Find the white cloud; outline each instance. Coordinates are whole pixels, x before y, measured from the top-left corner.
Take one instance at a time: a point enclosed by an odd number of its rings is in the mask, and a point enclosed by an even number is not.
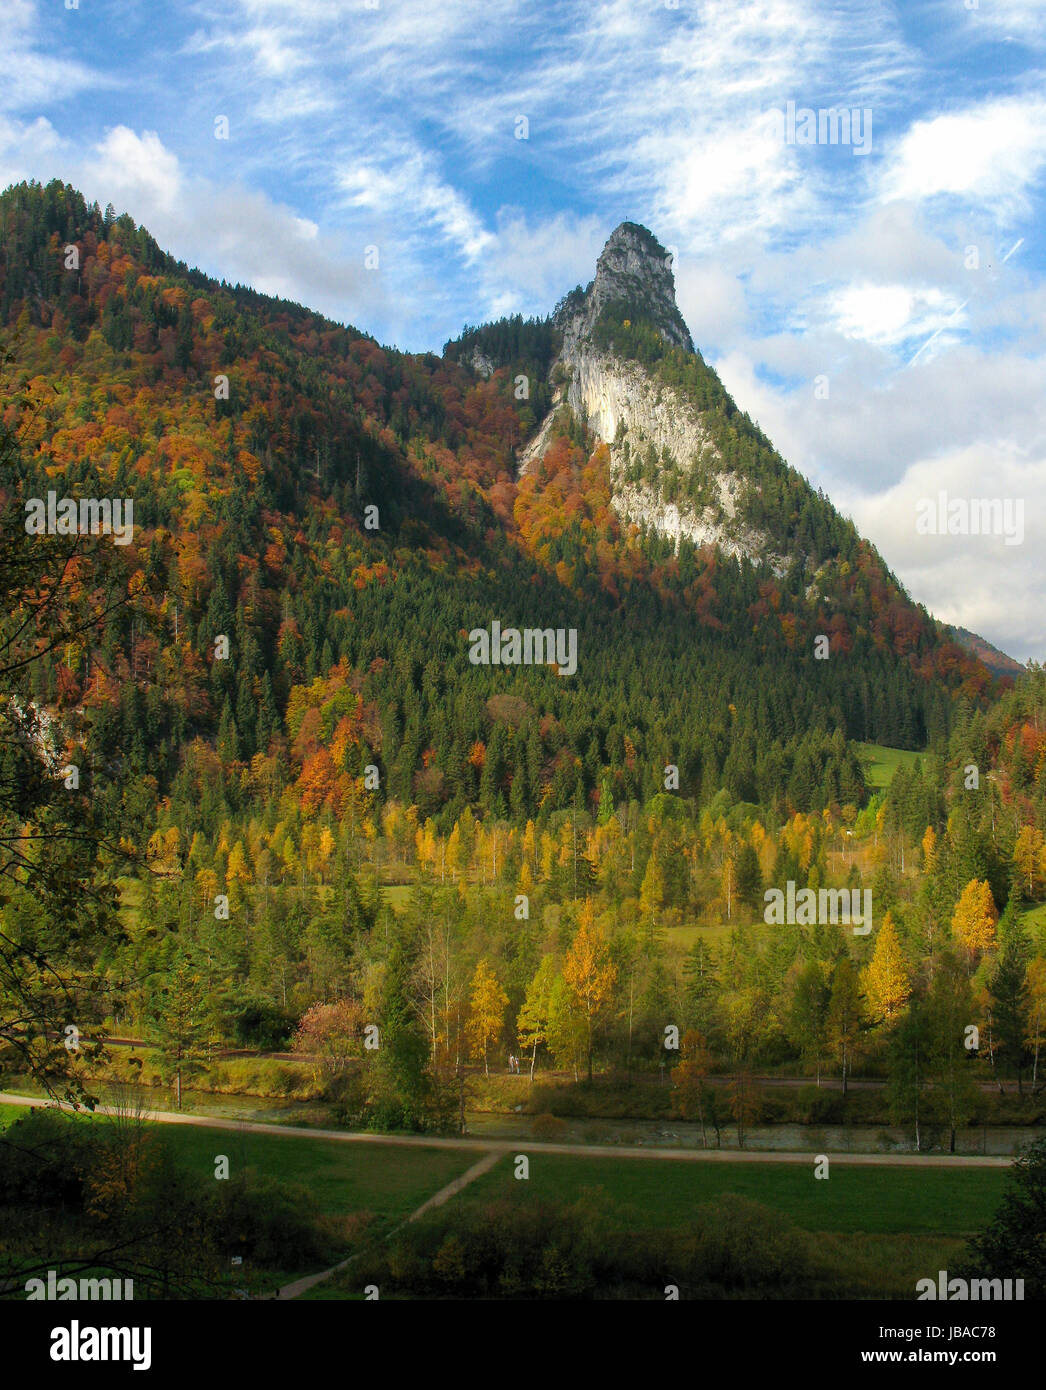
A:
[[[1003,217],[1012,218],[1028,211],[1028,189],[1039,180],[1046,161],[1046,101],[1029,99],[1011,98],[986,102],[970,109],[916,121],[903,137],[882,176],[882,193],[885,198],[923,200],[939,195],[961,196],[965,201],[991,205]]]
[[[384,277],[364,270],[362,248],[322,233],[318,224],[255,190],[189,175],[156,133],[117,126],[86,153],[52,139],[52,164],[90,200],[127,212],[148,229],[165,250],[216,277],[251,285],[263,293],[282,295],[363,329],[388,312],[388,284]],[[0,161],[3,157],[3,128],[0,124]]]
[[[119,86],[119,79],[93,71],[81,62],[40,51],[41,42],[52,35],[41,24],[37,0],[3,0],[0,10],[0,48],[4,61],[4,80],[0,87],[0,110],[13,111],[39,106],[58,97],[68,99],[87,89]],[[54,4],[48,25],[75,24],[78,17],[74,11],[67,11]]]
[[[991,3],[979,4],[966,11],[965,18],[976,34],[983,31],[995,40],[1014,41],[1038,47],[1046,46],[1046,25],[1043,21],[1043,11],[1042,0],[991,0]],[[949,5],[954,5],[954,0],[944,0]]]
[[[545,315],[563,294],[579,283],[586,285],[593,275],[596,260],[610,231],[594,216],[579,218],[567,212],[544,218],[529,216],[520,209],[502,208],[498,218],[497,231],[485,251],[480,268],[482,291],[487,297],[487,312],[493,317],[503,314]]]
[[[711,258],[696,258],[680,254],[676,258],[674,268],[677,303],[698,348],[713,346],[723,350],[742,337],[749,327],[750,308],[742,281],[735,270]]]
[[[440,176],[432,160],[419,150],[409,148],[385,153],[384,161],[356,162],[341,171],[337,181],[350,206],[380,213],[386,218],[409,223],[414,232],[423,226],[429,234],[435,228],[470,261],[475,260],[493,240],[463,196]]]
[[[844,336],[890,347],[909,342],[915,336],[936,335],[945,328],[961,326],[962,303],[935,288],[917,289],[897,284],[890,285],[858,284],[838,290],[829,296],[826,315],[829,324]]]
[[[1046,645],[1046,625],[1041,604],[1029,606],[1029,595],[1039,590],[1046,515],[1046,451],[1031,456],[1008,441],[965,447],[915,461],[896,485],[881,494],[856,500],[852,511],[860,530],[872,537],[903,584],[939,618],[984,634],[1019,660],[1041,659]],[[916,532],[917,505],[924,499],[935,501],[942,490],[949,500],[995,498],[1023,507],[1023,543],[1009,546],[1002,535],[929,535]],[[1008,519],[1017,521],[1016,509]]]
[[[108,131],[94,154],[82,167],[82,178],[93,186],[104,185],[110,191],[106,201],[119,202],[128,207],[149,208],[153,214],[170,214],[178,201],[183,181],[177,157],[165,148],[156,131],[145,131],[140,136],[126,126],[120,125]]]
[[[821,150],[800,150],[775,139],[766,114],[792,98],[816,105],[823,87],[843,84],[845,104],[866,106],[884,92],[895,93],[914,67],[888,10],[875,4],[815,9],[796,0],[720,1],[674,11],[616,0],[590,10],[547,60],[526,73],[519,85],[522,110],[530,112],[551,160],[570,168],[585,187],[641,205],[655,232],[693,254],[753,235],[797,239],[816,224],[822,236],[831,220],[848,221],[854,199],[837,202],[840,178],[864,185],[863,161],[850,159],[844,174]],[[495,97],[471,104],[475,146],[482,151],[494,121]],[[844,46],[848,61],[840,74],[837,50]],[[834,182],[835,208],[826,196]]]
[[[58,133],[47,119],[42,116],[25,123],[0,115],[0,188],[34,177],[39,177],[40,171],[51,168],[62,143]]]

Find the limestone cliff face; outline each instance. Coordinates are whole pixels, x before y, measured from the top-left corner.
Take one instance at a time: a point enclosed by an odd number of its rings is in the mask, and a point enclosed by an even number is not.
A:
[[[646,229],[626,222],[613,233],[597,263],[596,277],[585,292],[575,291],[561,302],[553,319],[564,338],[552,377],[560,380],[552,409],[520,456],[520,472],[529,470],[550,444],[556,412],[565,404],[610,450],[612,504],[623,520],[650,528],[678,542],[683,536],[698,544],[713,544],[734,555],[767,561],[777,569],[783,566],[766,536],[745,526],[738,511],[746,482],[725,467],[698,410],[681,391],[660,381],[640,362],[618,355],[601,324],[606,319],[625,320],[629,312],[653,325],[668,344],[691,354],[695,348],[676,305],[670,255]]]
[[[572,410],[609,447],[613,505],[624,520],[651,528],[676,542],[683,536],[697,544],[713,544],[732,554],[753,557],[766,551],[766,538],[743,527],[736,514],[742,480],[719,466],[719,456],[696,410],[676,391],[653,381],[643,367],[608,355],[582,351],[577,354],[567,400]],[[665,464],[671,459],[683,477],[696,476],[707,499],[703,506],[673,493]],[[635,475],[652,450],[659,476],[652,480]]]
[[[494,373],[495,365],[490,359],[476,348],[464,361],[479,375],[486,380]]]

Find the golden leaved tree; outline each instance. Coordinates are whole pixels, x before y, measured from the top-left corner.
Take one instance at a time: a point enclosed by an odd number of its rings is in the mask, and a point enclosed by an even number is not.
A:
[[[896,1021],[911,994],[910,974],[908,964],[901,947],[892,915],[888,910],[879,929],[873,956],[863,973],[863,985],[867,1011],[873,1022],[883,1022],[889,1025]]]
[[[582,1017],[586,1032],[588,1079],[592,1080],[592,1056],[595,1024],[610,1004],[617,971],[610,958],[605,941],[594,920],[594,908],[590,899],[586,899],[579,913],[579,930],[564,962],[563,975],[570,992],[573,1006]]]
[[[928,826],[922,838],[921,845],[924,858],[924,864],[927,871],[932,873],[936,866],[937,836],[932,826]]]
[[[953,935],[971,959],[988,950],[994,949],[996,942],[995,923],[999,917],[988,882],[973,879],[966,885],[954,911],[951,924]]]
[[[470,1010],[466,1028],[473,1047],[473,1055],[482,1054],[485,1072],[489,1076],[488,1049],[490,1044],[496,1041],[501,1031],[508,1002],[508,997],[487,960],[481,959],[478,963],[472,980]]]
[[[1044,836],[1042,830],[1026,824],[1020,830],[1017,836],[1013,853],[1013,861],[1023,891],[1030,898],[1036,898],[1041,895],[1044,881]]]

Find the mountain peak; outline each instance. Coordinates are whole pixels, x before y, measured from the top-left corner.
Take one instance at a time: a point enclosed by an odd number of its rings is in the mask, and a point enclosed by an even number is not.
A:
[[[670,253],[646,227],[633,222],[625,221],[618,225],[608,239],[597,261],[596,281],[613,280],[625,275],[634,275],[657,282],[665,282],[668,293],[675,299]]]
[[[693,342],[676,304],[672,255],[647,228],[637,223],[627,221],[619,224],[608,239],[597,261],[595,278],[584,292],[578,289],[564,299],[556,311],[555,323],[564,332],[564,346],[569,350],[579,339],[587,337],[606,310],[615,318],[651,322],[668,344],[693,352]]]

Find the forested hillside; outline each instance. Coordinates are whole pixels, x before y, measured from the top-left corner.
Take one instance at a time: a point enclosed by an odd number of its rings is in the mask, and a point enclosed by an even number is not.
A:
[[[805,573],[775,578],[687,547],[625,533],[608,507],[604,458],[563,437],[537,472],[515,485],[513,455],[533,422],[513,398],[515,367],[541,361],[538,347],[482,379],[452,360],[401,355],[297,307],[215,282],[170,260],[132,220],[88,208],[74,191],[53,185],[10,189],[0,203],[3,253],[0,306],[38,405],[8,497],[63,493],[134,497],[135,539],[126,556],[129,583],[143,586],[138,604],[76,650],[37,664],[29,694],[51,708],[92,710],[96,758],[119,758],[121,778],[153,777],[183,816],[198,804],[241,808],[260,776],[283,787],[300,779],[309,760],[330,752],[341,709],[301,732],[299,712],[315,679],[343,684],[360,707],[361,737],[341,740],[328,777],[357,776],[371,761],[381,769],[381,791],[450,821],[465,807],[505,815],[595,803],[607,781],[618,798],[651,794],[665,761],[678,765],[688,792],[708,800],[722,782],[738,797],[806,809],[857,796],[852,761],[831,751],[832,732],[915,748],[945,736],[955,692],[982,693],[988,680],[895,586],[870,547],[851,534],[842,590],[830,608],[805,600]],[[491,621],[579,629],[580,671],[567,682],[548,671],[468,668],[463,633]],[[813,636],[829,635],[833,659],[814,664]],[[816,533],[816,497],[809,493],[799,524]],[[217,635],[230,636],[230,660],[212,660]],[[512,719],[490,708],[495,696],[516,700]],[[79,269],[65,269],[66,247],[76,247]],[[220,766],[206,767],[203,746],[218,752]]]
[[[570,1070],[599,1057],[652,1062],[665,1020],[700,1029],[718,1056],[825,1059],[835,1043],[805,1041],[790,1012],[801,975],[811,1008],[841,1007],[878,944],[790,928],[757,948],[744,936],[709,942],[694,927],[749,931],[769,884],[871,884],[907,959],[909,994],[971,880],[989,882],[1000,910],[1018,877],[1032,898],[1042,889],[1041,684],[1025,683],[991,711],[992,677],[900,589],[871,546],[779,458],[696,355],[658,348],[610,305],[602,329],[719,413],[723,445],[761,521],[791,558],[784,572],[626,526],[612,508],[608,450],[566,413],[538,464],[517,479],[516,459],[551,399],[555,326],[518,320],[470,330],[442,356],[402,354],[300,307],[215,281],[165,256],[144,230],[56,184],[15,186],[0,196],[0,310],[9,357],[4,386],[5,471],[0,486],[11,603],[3,619],[5,760],[5,921],[29,960],[52,938],[54,900],[29,892],[33,816],[92,827],[98,854],[50,865],[67,895],[86,882],[119,887],[119,917],[98,898],[91,948],[66,961],[91,998],[79,1006],[87,1023],[145,1029],[179,1069],[214,1040],[316,1037],[317,1009],[335,1009],[354,1040],[367,1016],[383,1019],[382,1081],[352,1112],[383,1123],[446,1123],[445,1069],[505,1044],[526,1006],[530,1044]],[[124,547],[105,535],[28,544],[24,502],[47,495],[134,499],[134,539]],[[578,669],[470,664],[468,633],[492,624],[577,630]],[[931,753],[924,771],[871,800],[855,739]],[[580,1015],[571,1000],[585,959],[606,964],[600,1007]],[[979,759],[989,799],[963,800],[954,780]],[[41,556],[53,556],[63,575],[45,604]],[[737,1035],[738,1005],[760,1028]],[[394,912],[388,889],[414,889]]]

